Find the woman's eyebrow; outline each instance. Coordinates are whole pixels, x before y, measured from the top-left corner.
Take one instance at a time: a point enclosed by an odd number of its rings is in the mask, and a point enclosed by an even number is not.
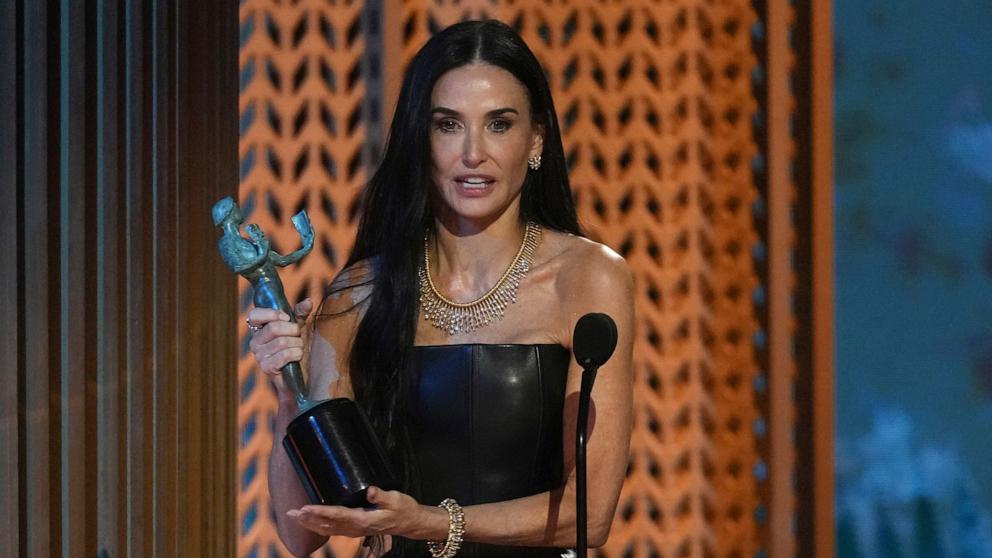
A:
[[[501,108],[489,111],[486,114],[487,117],[492,117],[501,115],[507,113],[520,114],[516,109],[509,107]]]
[[[453,109],[438,106],[431,109],[431,114],[441,114],[449,116],[461,116],[461,113]],[[511,107],[507,107],[503,108],[500,108],[489,111],[486,114],[487,117],[493,117],[508,113],[519,114],[519,111]]]
[[[431,114],[438,113],[450,116],[460,116],[459,112],[449,108],[443,107],[435,107],[431,109]]]

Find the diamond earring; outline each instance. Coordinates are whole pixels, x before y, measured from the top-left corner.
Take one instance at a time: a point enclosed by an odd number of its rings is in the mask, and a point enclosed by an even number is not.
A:
[[[531,170],[539,170],[541,163],[541,154],[531,156],[528,160],[528,165]]]

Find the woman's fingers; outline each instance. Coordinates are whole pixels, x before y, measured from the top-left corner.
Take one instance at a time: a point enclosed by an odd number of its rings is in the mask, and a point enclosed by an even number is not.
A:
[[[383,503],[382,501],[382,491],[374,486],[369,486],[366,491],[366,500],[371,504],[375,505]]]
[[[338,535],[343,534],[332,521],[320,516],[308,513],[304,513],[299,510],[288,510],[287,515],[295,520],[302,526],[309,530],[325,536]]]
[[[345,519],[351,509],[346,507],[338,506],[312,505],[307,505],[302,507],[298,511],[302,517],[314,517],[328,521],[336,521]]]
[[[292,337],[299,338],[301,333],[301,328],[299,324],[292,322],[279,320],[268,322],[258,331],[253,335],[250,344],[250,348],[263,346],[280,337]]]
[[[292,362],[302,362],[304,358],[304,350],[305,342],[303,338],[301,324],[304,320],[300,319],[302,313],[304,318],[313,306],[310,300],[306,299],[294,308],[298,323],[291,320],[289,315],[277,309],[263,308],[252,308],[247,314],[247,321],[251,330],[249,348],[259,367],[272,381],[281,399],[286,393],[286,387],[281,377],[282,368]]]
[[[399,507],[402,493],[398,491],[393,491],[383,490],[375,486],[370,486],[366,492],[366,498],[368,502],[377,508],[382,509],[395,509]]]
[[[290,348],[262,357],[258,359],[259,365],[263,372],[270,375],[277,375],[281,373],[281,369],[287,364],[291,362],[298,362],[302,360],[303,354],[302,348]]]
[[[315,506],[309,505],[297,510],[288,510],[287,515],[293,518],[306,528],[323,535],[342,535],[354,537],[381,533],[381,529],[378,525],[377,512],[336,506]]]
[[[366,498],[374,507],[361,509],[338,506],[306,505],[297,510],[291,510],[286,513],[308,529],[324,535],[344,535],[353,537],[378,534],[395,534],[402,535],[416,531],[412,528],[422,517],[418,516],[419,505],[411,497],[399,491],[389,491],[371,486],[366,493]]]
[[[262,370],[269,374],[278,374],[280,370],[285,364],[302,360],[304,342],[300,335],[301,329],[299,324],[282,319],[285,314],[268,309],[253,309],[249,320],[256,319],[261,321],[268,319],[275,319],[265,323],[264,327],[252,335],[249,344],[249,348]]]
[[[282,321],[289,321],[289,316],[284,312],[277,309],[263,308],[254,307],[247,313],[247,320],[250,325],[259,326],[263,326],[269,322]]]
[[[313,303],[310,298],[306,298],[298,303],[294,308],[294,311],[299,322],[306,321],[306,319],[309,315],[313,308]]]
[[[299,336],[277,336],[271,338],[269,342],[264,343],[260,341],[251,345],[251,349],[264,372],[271,373],[277,373],[287,362],[296,362],[302,360],[304,343]]]
[[[247,314],[247,320],[250,325],[259,326],[263,326],[268,323],[281,321],[290,322],[290,317],[284,312],[278,309],[262,308],[254,307]],[[307,298],[299,302],[294,308],[294,313],[298,321],[305,321],[314,307],[311,299]]]

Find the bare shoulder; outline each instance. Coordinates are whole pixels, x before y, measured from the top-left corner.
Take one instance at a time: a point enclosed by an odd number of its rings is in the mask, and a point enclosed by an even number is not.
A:
[[[374,271],[373,263],[363,260],[345,268],[338,274],[326,289],[324,297],[311,317],[311,323],[315,352],[318,341],[331,345],[339,355],[347,354],[358,326],[365,312],[372,289],[372,282]]]
[[[337,397],[352,397],[353,393],[350,380],[349,361],[351,346],[371,293],[374,274],[374,262],[363,260],[349,266],[342,270],[327,287],[324,298],[312,316],[311,331],[305,356],[310,378],[311,396],[317,399]]]
[[[623,257],[607,246],[583,237],[552,231],[549,235],[549,246],[556,269],[556,290],[571,299],[578,295],[631,295],[633,287],[633,279],[629,268]]]
[[[363,314],[368,299],[371,293],[374,276],[374,263],[369,260],[361,260],[341,270],[325,290],[325,294],[314,317],[319,320],[331,318],[350,313]]]
[[[552,283],[557,314],[556,328],[563,343],[569,347],[575,324],[580,317],[588,313],[604,313],[613,317],[623,331],[630,331],[633,323],[633,277],[625,260],[611,248],[586,238],[550,230],[546,237],[546,259],[539,262]]]

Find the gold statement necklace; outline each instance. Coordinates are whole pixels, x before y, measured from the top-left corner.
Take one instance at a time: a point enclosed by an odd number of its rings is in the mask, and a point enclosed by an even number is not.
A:
[[[541,238],[541,227],[536,223],[528,221],[520,248],[503,275],[489,291],[474,301],[463,303],[451,301],[438,291],[430,275],[430,266],[429,233],[425,236],[423,264],[418,271],[420,287],[420,305],[425,318],[435,326],[451,335],[470,332],[487,325],[502,318],[508,305],[515,302],[519,285],[531,267],[533,256]]]

